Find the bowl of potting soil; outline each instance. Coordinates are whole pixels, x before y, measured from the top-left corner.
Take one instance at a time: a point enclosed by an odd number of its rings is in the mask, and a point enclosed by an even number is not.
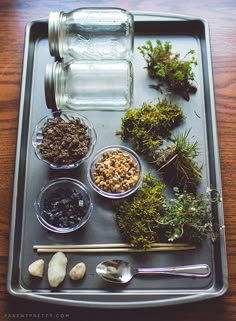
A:
[[[56,111],[48,115],[39,121],[35,128],[32,138],[32,143],[35,153],[39,160],[44,162],[54,169],[71,169],[76,168],[85,160],[89,158],[93,151],[96,141],[96,133],[90,121],[85,117],[75,112],[60,112]]]

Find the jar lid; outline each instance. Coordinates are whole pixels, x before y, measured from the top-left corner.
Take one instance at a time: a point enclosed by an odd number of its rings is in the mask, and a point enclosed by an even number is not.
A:
[[[61,12],[50,12],[48,20],[48,38],[50,54],[53,56],[58,57],[60,57],[59,50],[59,44],[60,20]]]
[[[54,79],[55,69],[56,63],[51,63],[46,65],[45,80],[45,96],[47,107],[51,109],[55,110],[57,109],[55,97],[55,90]]]

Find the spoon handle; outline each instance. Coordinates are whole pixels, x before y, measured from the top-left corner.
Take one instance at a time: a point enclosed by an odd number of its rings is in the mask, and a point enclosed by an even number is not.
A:
[[[196,265],[177,266],[175,267],[153,268],[140,268],[136,269],[135,273],[138,274],[162,274],[175,275],[189,277],[206,277],[210,275],[211,271],[210,272],[210,267],[206,264],[198,264]]]

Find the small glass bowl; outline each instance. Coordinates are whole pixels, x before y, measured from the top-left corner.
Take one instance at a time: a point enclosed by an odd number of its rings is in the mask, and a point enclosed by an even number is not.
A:
[[[53,112],[42,119],[39,122],[36,126],[32,136],[32,144],[34,148],[34,151],[38,159],[48,164],[50,168],[55,169],[71,169],[76,168],[85,160],[89,158],[93,151],[94,147],[96,143],[97,137],[96,133],[92,125],[89,120],[85,117],[76,112],[61,112],[57,111]],[[87,127],[86,133],[90,140],[90,144],[88,152],[82,157],[72,163],[66,162],[68,163],[54,163],[44,158],[44,156],[41,152],[39,148],[43,141],[43,130],[50,122],[57,117],[63,119],[66,123],[79,119],[81,123]]]
[[[85,185],[79,181],[75,179],[64,177],[58,178],[52,180],[42,188],[34,204],[37,218],[40,223],[46,228],[51,231],[59,233],[67,233],[72,232],[82,227],[87,222],[91,215],[93,207],[92,202]],[[81,212],[77,216],[77,208],[81,207]],[[67,225],[63,222],[61,220],[65,219],[67,215]],[[53,214],[53,221],[50,222],[51,218]],[[68,213],[72,207],[72,209],[69,216]],[[63,205],[68,207],[63,209]],[[75,205],[76,209],[73,209]]]
[[[120,199],[128,196],[135,192],[140,186],[142,182],[143,178],[143,166],[142,162],[140,158],[134,151],[127,147],[119,145],[110,145],[110,146],[103,148],[96,153],[93,158],[88,168],[88,180],[91,186],[96,192],[105,197],[113,199]],[[118,165],[111,166],[112,168],[108,178],[104,179],[104,181],[108,180],[110,183],[113,178],[114,183],[114,187],[117,184],[122,184],[123,187],[127,182],[126,178],[128,176],[128,180],[135,176],[138,176],[136,181],[130,187],[125,189],[121,188],[121,191],[117,190],[110,190],[106,190],[102,187],[98,185],[102,179],[100,178],[106,177],[98,174],[95,178],[95,171],[101,172],[99,168],[99,164],[104,156],[104,154],[107,155],[107,153],[114,152],[120,152],[124,155],[127,155],[132,162],[137,170],[137,174],[136,172],[133,177],[131,172],[128,170],[125,178],[120,178],[124,173],[119,174],[119,170],[122,167],[117,167]],[[97,178],[99,183],[97,183]]]

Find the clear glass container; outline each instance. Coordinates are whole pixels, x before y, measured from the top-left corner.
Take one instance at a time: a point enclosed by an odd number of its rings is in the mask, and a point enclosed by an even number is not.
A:
[[[88,181],[93,189],[99,194],[107,198],[114,199],[120,199],[129,196],[135,192],[141,185],[143,180],[143,174],[144,170],[142,161],[138,154],[131,149],[125,146],[119,145],[112,145],[105,147],[96,152],[91,161],[88,168],[88,174],[87,172]],[[122,191],[115,190],[116,184],[122,185],[127,178],[133,179],[135,175],[138,177],[128,186],[130,187]],[[114,183],[114,189],[110,190],[110,186],[108,189],[104,189],[104,183],[106,186],[108,181]],[[104,176],[101,180],[101,176],[95,178],[95,174],[97,170],[102,177],[104,172]],[[136,174],[131,170],[135,168]],[[111,177],[108,172],[108,170],[111,174]],[[101,187],[103,183],[103,188]],[[97,181],[98,178],[99,184]]]
[[[78,111],[83,109],[118,110],[124,110],[132,104],[133,96],[133,70],[131,62],[127,60],[103,60],[99,61],[93,60],[76,60],[66,63],[57,62],[47,65],[45,79],[45,91],[47,106],[59,110],[69,110]]]
[[[48,25],[48,31],[49,47],[51,55],[62,58],[66,61],[73,59],[129,59],[133,51],[133,44],[134,22],[133,15],[129,12],[125,10],[117,8],[94,8],[80,8],[70,12],[66,13],[62,11],[58,12],[52,12],[49,14]]]
[[[63,112],[56,111],[51,113],[40,120],[36,126],[32,136],[32,143],[36,157],[40,160],[47,164],[50,168],[62,170],[73,169],[77,168],[83,162],[89,158],[92,155],[97,139],[96,131],[90,121],[85,117],[76,112],[69,112],[71,111]],[[67,130],[60,131],[61,127],[57,127],[55,130],[51,127],[54,121],[54,124],[56,119],[59,119],[65,123],[70,125],[76,122],[80,122],[81,126],[85,128],[85,134],[84,138],[90,142],[87,151],[84,155],[80,153],[76,154],[76,151],[83,142],[78,139],[77,132],[76,136],[73,129],[73,136],[71,130],[69,136]],[[51,133],[50,137],[45,138],[49,142],[55,146],[52,149],[49,144],[47,151],[53,151],[54,157],[61,160],[56,162],[48,159],[45,155],[40,149],[44,140],[44,130],[50,125],[50,129]],[[69,162],[62,162],[63,157],[61,156],[65,153],[71,158],[73,154],[73,161]],[[70,144],[69,141],[72,137],[74,141],[74,144]],[[62,149],[62,144],[65,146]],[[64,134],[64,138],[60,138],[63,136]]]
[[[82,227],[89,219],[92,213],[93,208],[93,204],[90,197],[89,193],[85,185],[81,182],[75,179],[66,177],[60,177],[52,180],[42,187],[35,201],[34,205],[37,218],[40,223],[47,229],[54,232],[59,233],[67,233],[75,231]],[[49,199],[54,200],[55,208],[53,212],[62,211],[58,216],[67,216],[68,219],[71,224],[66,225],[62,224],[58,224],[61,218],[58,219],[50,220],[50,218],[47,214],[47,210],[45,206]],[[73,210],[73,218],[74,223],[70,222],[71,218],[65,208],[64,208],[62,212],[63,198],[63,191],[65,195],[65,190],[67,194],[73,193],[72,199],[66,199],[67,202],[75,204],[82,205],[82,211],[80,211],[80,206],[76,206]],[[75,216],[79,218],[75,222]],[[81,200],[76,197],[80,196]],[[54,213],[50,213],[50,217],[53,214]],[[56,196],[57,204],[55,201]]]

